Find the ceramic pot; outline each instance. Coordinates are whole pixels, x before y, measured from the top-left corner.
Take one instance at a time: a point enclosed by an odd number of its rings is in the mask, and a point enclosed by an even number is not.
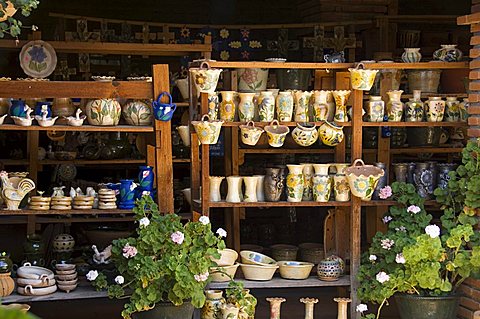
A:
[[[347,111],[347,103],[350,96],[351,92],[350,90],[335,90],[334,92],[333,90],[333,95],[335,102],[336,108],[335,112],[334,119],[337,122],[348,122]]]
[[[135,191],[136,185],[133,180],[129,179],[121,179],[120,182],[120,200],[117,206],[121,209],[132,209],[135,205]]]
[[[344,202],[349,201],[350,199],[350,189],[347,177],[343,174],[335,174],[333,178],[333,186],[335,198],[335,201]]]
[[[416,63],[421,61],[422,56],[420,52],[420,48],[404,48],[404,51],[401,57],[403,62],[408,63]]]
[[[34,111],[34,115],[38,116],[42,116],[43,115],[43,111],[47,111],[47,118],[51,118],[52,116],[52,110],[51,108],[52,102],[40,101],[36,103]]]
[[[86,106],[87,119],[90,125],[99,126],[113,126],[118,125],[120,119],[121,113],[121,107],[117,100],[113,99],[95,99],[88,102]],[[55,116],[59,116],[56,113],[55,103],[53,107],[53,112]],[[73,113],[76,111],[73,107]],[[71,115],[64,115],[69,117]]]
[[[222,316],[218,318],[225,319],[238,319],[239,310],[241,310],[236,305],[232,304],[222,304],[221,307],[221,314]]]
[[[344,135],[342,126],[338,126],[332,123],[325,121],[320,127],[318,131],[319,135],[321,139],[322,143],[328,146],[335,146],[339,144],[343,141]]]
[[[12,99],[11,101],[11,105],[9,111],[10,116],[13,116],[25,118],[26,116],[26,109],[25,107],[27,106],[23,100],[18,100]]]
[[[303,170],[304,180],[304,185],[303,192],[302,201],[312,201],[313,197],[313,180],[314,172],[313,165],[311,164],[306,163],[302,163],[300,164],[304,166]],[[296,259],[287,259],[289,260],[294,260]]]
[[[255,97],[255,93],[238,93],[239,98],[240,96],[240,101],[238,105],[238,110],[239,120],[242,122],[254,121],[255,111],[253,99]]]
[[[222,99],[219,109],[220,120],[227,122],[233,122],[235,119],[236,106],[234,101],[235,93],[237,92],[231,91],[220,91],[220,92]]]
[[[190,68],[189,73],[190,71],[190,78],[193,82],[195,86],[197,94],[197,99],[201,93],[207,93],[212,94],[215,92],[219,77],[223,69],[211,69],[209,64],[206,62],[202,62],[199,68]]]
[[[270,304],[270,319],[280,319],[281,317],[281,304],[287,300],[284,298],[266,298],[267,302],[271,303]]]
[[[225,177],[221,176],[209,176],[210,187],[209,190],[210,192],[209,196],[209,200],[212,202],[219,202],[221,201],[221,197],[220,188],[222,182]]]
[[[306,124],[297,123],[297,124],[296,128],[292,131],[292,137],[295,142],[299,145],[305,147],[311,146],[312,145],[317,141],[318,137],[318,132],[317,132],[315,124],[304,123]]]
[[[418,319],[456,319],[458,311],[460,299],[461,295],[440,296],[436,297],[402,294],[396,293],[394,296],[401,319],[409,319],[413,318]]]
[[[385,109],[385,102],[383,101],[381,96],[370,96],[370,99],[367,104],[367,109],[368,121],[371,122],[383,122],[384,115]]]
[[[11,99],[9,98],[0,98],[0,116],[2,116],[9,113],[9,112],[11,105]]]
[[[279,261],[293,261],[297,260],[297,257],[298,247],[293,245],[279,244],[277,244],[270,247],[272,252],[272,258],[278,262]]]
[[[219,105],[219,98],[217,92],[212,92],[214,93],[208,94],[208,114],[211,120],[216,120],[218,119]]]
[[[387,94],[389,96],[389,100],[387,103],[387,109],[388,121],[391,122],[398,122],[402,121],[404,104],[401,101],[401,96],[403,92],[402,90],[397,90],[393,91],[388,91]]]
[[[317,274],[320,280],[327,281],[337,281],[341,275],[341,271],[340,264],[338,260],[330,260],[326,259],[321,261],[318,265],[317,270]]]
[[[278,148],[278,147],[282,147],[285,141],[285,137],[290,131],[289,127],[284,125],[280,125],[278,121],[274,119],[271,123],[264,128],[267,133],[268,138],[268,142],[270,146]]]
[[[294,104],[295,108],[294,113],[294,121],[304,123],[309,121],[309,107],[310,99],[312,95],[312,92],[306,91],[294,91]]]
[[[396,182],[401,182],[405,183],[407,182],[408,172],[408,164],[406,163],[394,163],[396,164],[392,164],[394,169],[395,179]]]
[[[443,120],[445,109],[445,105],[446,105],[445,101],[443,101],[441,97],[429,97],[429,98],[425,103],[425,110],[428,123],[429,122],[442,122]]]
[[[9,273],[11,272],[13,264],[11,258],[10,260],[10,255],[4,252],[0,254],[0,274]]]
[[[223,298],[223,292],[220,290],[208,290],[205,292],[206,296],[206,300],[201,312],[201,319],[221,319],[221,305],[225,304],[225,298]]]
[[[414,183],[416,187],[418,193],[422,198],[429,199],[433,195],[434,189],[434,181],[435,177],[428,163],[416,163],[416,167],[413,176]]]
[[[387,186],[388,182],[388,172],[385,163],[377,162],[379,163],[375,163],[375,166],[383,170],[384,171],[384,175],[380,178],[375,188],[374,194],[373,195],[373,199],[377,200],[380,199],[379,194],[380,194],[380,190],[386,186]]]
[[[413,93],[413,90],[417,90],[428,93],[437,93],[440,82],[440,77],[442,70],[409,70],[407,74],[408,74],[408,83],[409,91]]]
[[[255,175],[253,176],[257,178],[256,187],[256,193],[257,201],[260,202],[264,202],[265,200],[264,189],[264,185],[265,175]]]
[[[423,121],[424,117],[424,106],[422,101],[421,100],[421,91],[417,90],[414,90],[413,94],[413,98],[410,98],[408,102],[405,105],[406,110],[405,117],[405,121],[408,122],[419,122]]]
[[[303,165],[298,165],[288,164],[287,167],[289,171],[286,184],[287,188],[287,202],[302,202],[304,184]]]
[[[363,63],[359,63],[355,68],[349,68],[351,84],[353,89],[367,91],[371,89],[374,83],[376,74],[377,74],[379,70],[365,69]]]
[[[309,86],[311,81],[312,71],[308,69],[276,69],[276,75],[277,85],[280,90],[307,90]]]
[[[361,158],[354,161],[353,165],[345,170],[351,191],[354,196],[360,197],[364,201],[370,201],[374,191],[379,179],[384,175],[384,171],[381,169],[372,165],[365,165]]]
[[[244,176],[243,179],[245,185],[244,202],[258,202],[257,198],[256,193],[257,195],[257,188],[256,190],[257,184],[257,177],[253,176]]]
[[[277,117],[280,122],[291,122],[292,120],[293,111],[294,107],[294,102],[293,93],[290,91],[280,91],[276,99],[276,111]]]
[[[151,125],[153,119],[151,102],[147,100],[129,100],[122,108],[122,114],[127,124],[131,125],[142,126]]]
[[[329,169],[332,164],[312,164],[312,165],[314,169],[314,174],[317,175],[329,175]]]
[[[461,114],[460,111],[460,103],[457,99],[456,97],[447,97],[446,99],[445,116],[445,120],[448,122],[456,122],[460,121]]]
[[[262,122],[270,122],[274,120],[275,110],[275,99],[272,91],[262,91],[258,99],[258,104],[259,120]]]
[[[201,121],[193,121],[191,122],[197,134],[199,140],[201,144],[217,144],[218,140],[221,130],[222,124],[223,126],[224,121],[210,120],[209,116],[205,114],[202,117]]]
[[[441,48],[437,50],[433,53],[433,56],[434,60],[439,60],[445,62],[456,62],[461,61],[463,55],[462,51],[457,48],[457,45],[441,45]]]
[[[225,179],[227,179],[228,189],[226,200],[228,202],[238,203],[242,201],[240,194],[241,192],[241,185],[243,178],[239,176],[229,176]]]
[[[450,177],[449,173],[453,171],[455,171],[458,166],[457,164],[445,163],[442,164],[438,164],[438,165],[437,186],[442,189],[446,189],[448,187],[448,183],[450,179]]]
[[[407,132],[407,140],[408,144],[412,147],[431,146],[438,146],[440,142],[440,138],[443,131],[441,127],[410,127]]]
[[[53,250],[56,252],[69,252],[73,251],[75,245],[75,241],[73,237],[69,234],[60,234],[56,236],[55,237],[53,241]]]
[[[138,189],[142,191],[152,191],[153,189],[154,176],[153,169],[151,166],[140,166],[139,169],[138,179],[139,183],[138,185]]]
[[[470,104],[468,98],[464,98],[462,102],[461,102],[459,106],[460,114],[460,118],[462,122],[467,122],[468,118],[468,108]]]
[[[240,125],[241,137],[242,143],[247,144],[245,145],[255,146],[260,138],[264,131],[262,128],[256,127],[253,121],[249,121],[246,125]]]
[[[268,202],[275,202],[279,201],[284,190],[284,186],[283,169],[279,168],[266,168],[266,173],[264,181],[264,185],[265,199]]]
[[[183,126],[177,126],[176,129],[178,132],[184,145],[184,146],[189,147],[190,145],[190,133],[189,126],[185,125],[181,125]]]
[[[318,90],[314,90],[314,100],[313,104],[314,118],[315,121],[324,121],[328,120],[329,114],[331,110],[331,106],[329,104],[327,100],[330,94],[331,95],[331,91]]]
[[[317,202],[328,202],[330,198],[332,186],[332,180],[331,176],[327,175],[317,175],[317,174],[313,176],[313,200]]]
[[[76,111],[76,107],[73,104],[71,99],[69,98],[55,98],[53,102],[52,109],[52,113],[54,117],[57,116],[60,118],[72,116],[74,116]],[[108,111],[104,111],[103,110],[102,108],[99,108],[97,112],[98,112],[102,111],[104,112],[100,112],[105,116]],[[88,109],[88,102],[87,104],[87,117],[89,112]],[[120,114],[118,114],[118,119],[120,116]]]
[[[0,297],[4,297],[8,296],[13,292],[15,287],[15,283],[13,279],[11,278],[10,273],[10,272],[6,273],[0,273]]]
[[[251,92],[262,91],[266,90],[268,77],[269,69],[257,68],[237,68],[238,76],[238,89],[242,92]]]

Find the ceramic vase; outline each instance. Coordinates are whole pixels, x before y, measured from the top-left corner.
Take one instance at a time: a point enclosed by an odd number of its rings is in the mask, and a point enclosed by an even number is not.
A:
[[[197,94],[197,99],[201,93],[207,93],[211,94],[214,93],[217,85],[220,74],[223,71],[220,69],[212,69],[207,62],[202,62],[199,68],[190,68],[189,73],[190,71],[190,78],[193,82],[195,86]]]
[[[209,200],[212,202],[220,202],[221,200],[221,195],[220,190],[221,184],[223,180],[226,177],[220,176],[209,176],[209,180],[210,184],[209,189]]]
[[[222,316],[218,318],[225,319],[238,319],[239,311],[241,309],[234,304],[224,304],[220,306]]]
[[[0,116],[2,116],[9,113],[9,112],[11,105],[11,99],[9,98],[0,98]]]
[[[288,91],[280,91],[276,99],[276,109],[277,117],[280,122],[291,122],[292,120],[293,111],[294,107],[294,101],[292,92]]]
[[[86,106],[86,112],[88,123],[95,126],[113,126],[118,125],[121,115],[121,107],[119,103],[116,99],[95,99],[88,102]],[[54,103],[53,112],[56,117],[56,108]],[[73,113],[75,112],[75,108],[73,108]],[[71,114],[67,116],[71,116]]]
[[[252,92],[261,91],[266,90],[268,77],[269,69],[263,68],[240,68],[237,70],[238,74],[238,89],[242,92]]]
[[[279,168],[266,168],[266,173],[264,181],[264,186],[265,200],[268,202],[278,202],[280,199],[285,187],[284,183],[283,174],[283,169]]]
[[[253,99],[255,97],[255,93],[238,93],[239,98],[240,96],[240,101],[238,105],[238,110],[239,120],[242,122],[254,121],[255,111]]]
[[[281,319],[281,304],[287,300],[284,298],[280,298],[276,297],[278,298],[266,298],[266,299],[270,304],[270,319]]]
[[[433,53],[433,56],[434,60],[439,60],[445,62],[457,62],[461,60],[463,56],[463,53],[457,47],[457,45],[441,45],[441,48],[437,50]]]
[[[367,104],[367,111],[368,121],[371,122],[383,122],[385,109],[385,102],[383,101],[381,96],[370,96],[370,99]]]
[[[305,304],[305,319],[314,319],[314,307],[316,303],[318,303],[319,300],[315,298],[301,298],[300,301],[301,302]]]
[[[294,114],[294,121],[304,123],[309,121],[309,107],[310,99],[312,95],[312,92],[306,91],[295,91],[294,94],[294,103],[295,107]]]
[[[403,109],[404,105],[401,101],[401,96],[403,92],[402,90],[395,90],[391,91],[388,91],[387,94],[389,98],[389,100],[386,107],[387,109],[388,121],[393,122],[398,122],[402,121],[403,113]]]
[[[336,146],[342,142],[344,138],[343,128],[342,126],[338,126],[335,124],[325,121],[320,127],[318,131],[319,135],[321,139],[322,143],[328,146]]]
[[[256,187],[256,193],[257,201],[259,202],[263,202],[265,201],[264,188],[265,175],[255,175],[253,176],[257,178]]]
[[[139,168],[139,172],[138,176],[139,184],[138,186],[139,190],[144,191],[152,191],[153,189],[154,176],[153,169],[151,166],[140,166]]]
[[[219,110],[220,116],[220,120],[227,122],[232,122],[235,120],[235,116],[236,106],[234,101],[235,93],[237,92],[231,91],[220,91],[221,97],[222,97],[222,101],[220,104]]]
[[[335,163],[330,165],[335,168],[335,174],[344,175],[346,174],[345,171],[351,164],[349,163]]]
[[[332,180],[331,176],[327,175],[319,175],[315,174],[313,177],[313,200],[317,202],[328,202],[330,198],[332,186]]]
[[[335,201],[344,202],[349,201],[350,199],[350,189],[347,178],[345,174],[335,174],[333,178],[334,182],[333,185],[335,197]]]
[[[420,48],[404,48],[404,51],[401,57],[403,62],[408,63],[416,63],[421,61],[422,56],[420,52]]]
[[[297,124],[296,128],[292,131],[292,137],[295,142],[299,145],[305,147],[311,146],[312,145],[317,141],[318,137],[318,133],[314,124],[310,124],[306,123],[305,124],[297,123]]]
[[[444,117],[445,107],[446,103],[442,99],[441,97],[429,97],[429,98],[425,103],[425,110],[428,123],[429,122],[442,122]]]
[[[302,199],[302,201],[312,201],[313,199],[313,180],[314,172],[313,165],[311,164],[305,163],[300,164],[303,165],[304,185]]]
[[[14,99],[12,100],[11,101],[11,105],[9,111],[10,116],[22,117],[25,118],[26,116],[26,105],[24,100],[18,100]]]
[[[406,183],[407,182],[408,168],[408,164],[406,163],[394,163],[396,164],[392,164],[394,169],[395,179],[396,182],[402,182]]]
[[[460,113],[460,103],[457,99],[456,97],[448,97],[446,98],[445,109],[445,120],[448,122],[456,122],[460,121],[461,114]]]
[[[152,109],[152,105],[150,101],[146,100],[129,100],[122,108],[122,114],[127,124],[131,125],[142,126],[151,125],[153,118]]]
[[[450,179],[450,177],[449,173],[455,170],[458,166],[457,164],[447,163],[441,163],[443,164],[438,164],[437,185],[438,187],[442,189],[446,189],[448,187],[448,183]]]
[[[312,164],[312,165],[314,169],[314,174],[317,175],[328,175],[329,173],[329,169],[332,164]]]
[[[211,121],[212,120],[216,120],[218,119],[219,107],[219,99],[217,91],[212,93],[208,94],[208,115]]]
[[[227,179],[228,189],[226,200],[228,202],[238,203],[242,201],[241,197],[240,196],[240,192],[243,178],[239,176],[229,176],[225,179]]]
[[[376,165],[375,166],[383,170],[384,171],[384,175],[381,177],[380,178],[375,188],[375,190],[373,194],[373,199],[377,200],[380,199],[379,194],[380,194],[380,190],[386,186],[387,186],[388,180],[388,172],[385,163],[379,162],[374,164]]]
[[[334,260],[324,259],[318,265],[317,270],[317,274],[320,280],[327,281],[337,281],[341,275],[341,273],[342,273],[340,264],[338,260]]]
[[[429,199],[433,195],[434,189],[434,181],[435,177],[428,163],[416,163],[416,167],[413,175],[414,185],[416,186],[417,192],[422,198]]]
[[[348,122],[347,111],[347,103],[350,96],[351,92],[350,90],[335,90],[334,92],[333,90],[333,95],[335,102],[336,108],[335,112],[334,119],[337,122]]]
[[[118,207],[118,208],[123,209],[132,209],[135,205],[135,191],[136,185],[135,185],[133,180],[129,179],[121,179],[120,182],[120,201]]]
[[[314,93],[314,100],[313,104],[314,118],[315,121],[324,121],[328,120],[328,119],[330,108],[327,101],[328,98],[331,93],[331,91],[319,90],[315,90]]]
[[[461,102],[459,106],[460,114],[460,118],[462,122],[467,122],[468,118],[468,108],[470,104],[468,98],[464,98],[462,102]]]
[[[338,303],[338,310],[337,319],[348,319],[348,314],[347,316],[348,310],[348,303],[352,302],[351,301],[351,299],[347,298],[334,298],[334,301]]]
[[[177,126],[176,129],[178,132],[184,145],[184,146],[189,147],[190,145],[190,133],[189,126],[185,125],[181,125],[183,126]]]
[[[244,176],[243,179],[245,185],[244,202],[257,202],[257,195],[256,197],[257,191],[257,177],[253,176]]]
[[[408,122],[419,122],[423,121],[424,117],[424,105],[422,101],[421,100],[421,91],[419,90],[414,90],[413,93],[413,98],[410,98],[408,102],[405,105],[406,112],[405,117],[405,121]]]
[[[303,165],[298,165],[288,164],[287,167],[289,171],[286,184],[287,188],[287,202],[302,202],[304,184]]]
[[[258,99],[258,106],[259,118],[260,122],[270,122],[274,120],[275,112],[275,99],[272,91],[262,91]]]
[[[13,291],[15,287],[15,283],[11,276],[10,272],[6,273],[0,273],[0,297],[5,297],[10,295]]]
[[[52,109],[52,113],[54,117],[57,116],[60,118],[64,117],[73,116],[74,116],[76,111],[76,107],[73,104],[71,99],[69,98],[55,98],[53,102]],[[109,112],[107,110],[103,110],[102,108],[98,109],[101,110],[104,115]],[[88,102],[87,104],[87,117],[88,115]],[[119,111],[118,118],[120,117],[120,109]],[[119,104],[118,107],[120,108]]]
[[[221,311],[222,305],[226,303],[225,299],[221,290],[205,290],[206,298],[205,303],[202,309],[201,314],[201,319],[222,319]]]

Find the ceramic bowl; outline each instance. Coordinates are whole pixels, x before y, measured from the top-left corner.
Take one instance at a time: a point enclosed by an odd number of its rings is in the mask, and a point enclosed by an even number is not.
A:
[[[46,268],[43,267],[33,266],[32,267],[30,263],[25,263],[23,266],[18,268],[17,272],[17,276],[22,278],[29,279],[34,279],[39,280],[44,278],[53,279],[54,279],[54,273],[50,270]]]
[[[76,272],[75,268],[70,270],[56,270],[56,274],[59,275],[68,275],[75,274]]]
[[[75,270],[76,266],[75,264],[56,264],[55,267],[57,270],[58,271],[66,271]]]
[[[243,264],[247,264],[263,266],[267,266],[276,265],[276,261],[274,259],[262,254],[252,251],[245,250],[240,252],[241,259]]]
[[[235,264],[231,266],[217,267],[211,267],[210,270],[210,275],[212,282],[226,282],[230,281],[230,277],[234,278],[236,272],[240,264],[236,263]]]
[[[299,245],[300,257],[300,259],[303,261],[312,263],[317,264],[321,262],[319,261],[322,261],[324,257],[324,248],[322,244],[314,243],[303,243]]]
[[[260,281],[267,281],[272,279],[275,272],[279,267],[278,265],[262,265],[244,264],[240,264],[241,269],[244,275],[245,279],[249,280]]]
[[[31,305],[25,304],[11,303],[13,304],[4,305],[0,305],[0,309],[1,308],[9,310],[16,310],[26,314],[31,307],[29,306]]]
[[[76,285],[78,282],[78,278],[71,280],[65,280],[63,281],[59,280],[57,281],[57,285],[65,285],[63,286],[72,285]]]
[[[77,152],[60,151],[56,151],[58,152],[55,152],[55,157],[57,160],[66,161],[70,161],[75,159],[77,155]]]
[[[272,258],[278,261],[298,260],[297,259],[297,253],[299,249],[297,246],[292,245],[280,244],[276,244],[278,245],[273,245],[270,247],[272,252]]]
[[[18,286],[20,286],[24,287],[30,285],[34,288],[39,288],[48,287],[56,284],[56,283],[55,279],[44,278],[42,279],[34,279],[18,278],[16,282]]]
[[[78,276],[77,273],[73,273],[75,274],[63,275],[57,275],[56,277],[58,281],[66,281],[73,280],[77,279]]]
[[[214,262],[219,266],[230,266],[234,265],[238,257],[238,253],[234,250],[226,248],[228,249],[219,250],[220,255],[221,255],[220,259],[216,259],[212,258],[210,259]]]
[[[41,288],[33,288],[33,287],[29,285],[25,287],[17,287],[17,291],[20,295],[35,296],[39,296],[48,295],[53,293],[57,290],[57,286],[55,285],[49,287]]]
[[[65,292],[70,293],[68,292],[72,291],[77,288],[77,284],[71,285],[62,285],[58,284],[58,289]]]
[[[280,275],[282,278],[300,280],[308,278],[314,265],[315,264],[307,262],[289,261],[278,261]]]

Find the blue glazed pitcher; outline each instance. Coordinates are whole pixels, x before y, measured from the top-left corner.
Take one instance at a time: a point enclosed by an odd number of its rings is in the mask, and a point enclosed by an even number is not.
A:
[[[120,182],[120,197],[119,208],[122,209],[131,209],[134,207],[135,191],[136,185],[135,185],[133,180],[129,179],[121,179]]]
[[[51,105],[52,107],[52,102],[42,101],[44,102],[37,102],[34,111],[34,115],[43,116],[42,111],[45,110],[47,111],[47,118],[51,118],[52,116],[52,112]]]
[[[163,92],[158,96],[157,100],[153,102],[153,106],[154,114],[156,119],[162,121],[170,121],[176,109],[176,104],[173,103],[171,95],[167,92]],[[163,96],[168,96],[169,100],[168,103],[162,103],[161,100]]]
[[[25,118],[26,116],[26,107],[25,109],[26,104],[25,101],[21,100],[15,100],[15,99],[11,101],[10,112],[10,116],[22,117]]]

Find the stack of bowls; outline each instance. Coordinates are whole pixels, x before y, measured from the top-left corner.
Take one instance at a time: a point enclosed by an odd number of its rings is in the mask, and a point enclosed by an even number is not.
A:
[[[56,210],[71,210],[72,208],[72,197],[62,196],[51,197],[51,209]]]
[[[76,196],[73,200],[73,208],[76,209],[83,210],[92,209],[93,207],[94,201],[94,197],[90,196],[89,196],[79,195],[81,196]]]
[[[116,197],[115,190],[107,189],[100,189],[98,193],[99,201],[99,209],[116,209],[117,207],[116,202],[117,198]]]
[[[242,263],[240,265],[245,278],[245,279],[249,280],[258,281],[267,281],[272,279],[275,272],[279,267],[274,259],[262,254],[252,251],[245,250],[240,252]]]
[[[29,209],[34,210],[48,210],[50,209],[50,205],[51,199],[50,197],[34,196],[33,196],[30,198]]]
[[[234,250],[230,249],[224,249],[219,251],[221,257],[219,259],[211,258],[213,262],[218,266],[210,268],[210,275],[213,282],[227,282],[234,278],[234,277],[239,265],[236,261],[238,257],[238,253]]]
[[[75,264],[55,264],[57,283],[59,289],[68,293],[73,290],[77,287],[78,277]]]
[[[17,291],[20,295],[35,296],[41,296],[50,294],[54,293],[57,289],[56,282],[54,278],[54,274],[51,270],[41,267],[33,266],[29,263],[25,263],[23,266],[18,268],[17,273]]]

